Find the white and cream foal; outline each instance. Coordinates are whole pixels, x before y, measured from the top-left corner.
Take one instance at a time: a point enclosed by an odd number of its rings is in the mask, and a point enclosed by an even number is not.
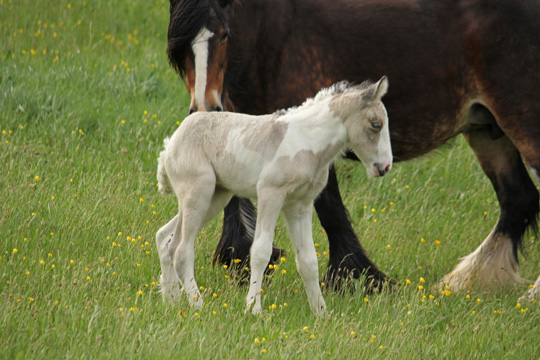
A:
[[[365,166],[369,175],[376,177],[386,174],[392,168],[392,159],[387,112],[380,98],[387,92],[388,83],[386,77],[374,84],[366,83],[353,87],[344,81],[322,91],[299,107],[262,116],[252,116],[236,113],[199,112],[187,117],[169,140],[165,140],[165,148],[159,155],[157,176],[161,193],[173,193],[178,197],[179,213],[157,232],[156,239],[162,270],[161,284],[164,297],[173,300],[181,295],[178,285],[179,281],[193,306],[202,306],[203,302],[194,275],[194,241],[201,228],[221,211],[233,195],[258,199],[258,213],[254,240],[250,252],[251,277],[246,310],[258,315],[261,311],[261,287],[265,269],[271,256],[274,231],[279,212],[283,210],[295,253],[297,268],[303,280],[312,311],[316,314],[323,314],[326,306],[318,283],[318,264],[312,236],[312,219],[313,201],[326,184],[330,165],[345,149],[352,149]]]

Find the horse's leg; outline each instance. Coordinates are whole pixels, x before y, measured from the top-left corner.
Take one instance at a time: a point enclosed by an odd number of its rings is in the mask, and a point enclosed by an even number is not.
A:
[[[226,265],[235,270],[242,276],[246,276],[248,273],[243,273],[248,261],[249,253],[255,231],[256,219],[256,213],[255,208],[250,200],[236,197],[233,197],[224,210],[224,215],[223,232],[214,254],[213,264],[220,263],[218,264]],[[274,247],[272,251],[271,262],[273,263],[277,262],[284,251]],[[234,261],[238,259],[242,261]]]
[[[358,278],[363,275],[366,276],[366,285],[372,289],[381,289],[387,279],[386,275],[378,269],[376,265],[371,261],[362,247],[354,232],[346,209],[341,198],[334,166],[331,166],[327,185],[315,202],[315,208],[321,223],[327,234],[329,242],[330,258],[326,274],[323,281],[330,287],[340,291],[344,280],[351,278]]]
[[[312,218],[313,206],[311,203],[307,206],[298,206],[294,205],[283,210],[288,225],[291,241],[294,247],[296,264],[305,286],[307,295],[312,311],[317,315],[322,315],[325,313],[326,305],[320,289],[318,274],[318,262],[313,240],[312,235]]]
[[[174,230],[177,226],[177,222],[181,214],[178,214],[169,222],[158,231],[156,235],[156,241],[158,253],[160,260],[162,273],[159,282],[164,300],[166,299],[170,302],[174,302],[180,298],[181,294],[179,287],[179,280],[174,269],[171,257],[169,251],[169,243],[172,241]]]
[[[474,252],[463,258],[454,270],[443,278],[442,285],[447,285],[456,290],[474,287],[501,287],[522,281],[516,270],[518,263],[518,252],[526,229],[531,226],[535,227],[539,208],[539,198],[538,193],[526,170],[520,154],[511,140],[506,135],[494,140],[491,136],[492,132],[489,127],[485,127],[466,132],[465,137],[475,153],[484,171],[491,181],[495,189],[501,210],[499,219],[494,228],[485,240]]]
[[[260,314],[262,310],[261,299],[261,292],[263,277],[272,254],[272,246],[276,222],[284,200],[284,195],[277,191],[273,191],[270,189],[266,189],[258,193],[258,214],[254,240],[250,252],[250,265],[251,271],[250,286],[246,300],[246,313],[253,304],[252,313],[255,315]]]

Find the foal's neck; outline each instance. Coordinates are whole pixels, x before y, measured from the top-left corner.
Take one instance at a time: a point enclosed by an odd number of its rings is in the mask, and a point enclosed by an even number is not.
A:
[[[341,118],[330,109],[328,105],[329,101],[322,101],[319,103],[314,103],[303,106],[299,108],[290,110],[283,116],[282,121],[286,121],[294,136],[291,136],[290,141],[296,143],[295,147],[302,146],[312,151],[319,159],[319,164],[328,163],[332,161],[340,154],[347,143],[347,131]]]

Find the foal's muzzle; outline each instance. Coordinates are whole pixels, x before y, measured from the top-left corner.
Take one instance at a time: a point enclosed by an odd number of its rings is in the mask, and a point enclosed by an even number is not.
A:
[[[379,177],[383,176],[389,172],[391,170],[392,164],[386,163],[381,163],[383,164],[378,163],[374,163],[372,168],[375,177]]]

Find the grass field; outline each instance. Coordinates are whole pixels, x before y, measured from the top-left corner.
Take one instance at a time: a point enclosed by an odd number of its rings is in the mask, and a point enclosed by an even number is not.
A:
[[[211,267],[211,257],[221,230],[221,216],[202,231],[197,243],[196,275],[207,305],[200,311],[189,308],[186,299],[174,306],[163,304],[157,285],[160,269],[154,241],[155,232],[175,214],[175,199],[157,193],[155,174],[157,159],[164,137],[171,134],[187,112],[188,97],[183,84],[168,65],[165,52],[169,2],[164,0],[137,1],[133,0],[56,1],[0,0],[0,289],[0,359],[90,359],[295,358],[306,359],[407,358],[488,358],[537,359],[540,355],[540,310],[537,304],[516,304],[529,285],[501,292],[439,293],[433,287],[462,257],[476,248],[498,219],[498,205],[493,189],[461,137],[431,156],[398,165],[383,179],[367,180],[363,167],[343,160],[338,163],[342,193],[360,239],[378,266],[403,285],[391,294],[369,295],[359,287],[355,294],[324,293],[330,315],[320,320],[311,315],[281,219],[275,242],[289,251],[264,287],[262,317],[243,315],[244,298],[248,288],[239,286],[227,269]],[[520,274],[527,279],[536,279],[540,255],[537,239],[528,234]],[[315,220],[314,236],[319,252],[321,277],[326,268],[328,245],[324,232]]]

